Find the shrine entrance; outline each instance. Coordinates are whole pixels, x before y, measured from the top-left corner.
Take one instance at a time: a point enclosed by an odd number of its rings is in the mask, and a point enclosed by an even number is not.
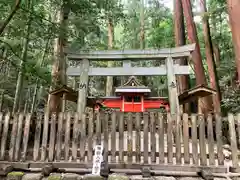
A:
[[[65,50],[65,54],[67,54],[68,61],[80,61],[81,63],[76,67],[67,67],[67,76],[80,76],[80,80],[78,92],[78,101],[77,110],[80,114],[84,113],[87,104],[88,88],[88,84],[89,76],[158,76],[167,75],[168,95],[169,93],[168,99],[170,106],[170,113],[175,114],[179,113],[179,102],[176,81],[176,75],[186,75],[190,73],[188,65],[180,65],[175,63],[174,61],[181,58],[188,58],[195,49],[195,44],[185,45],[185,46],[155,50],[119,50],[97,51],[82,51],[78,53],[72,52]],[[121,106],[121,111],[126,112],[143,112],[148,109],[156,108],[156,104],[159,109],[162,99],[158,97],[157,99],[160,102],[152,102],[157,100],[156,98],[147,97],[146,93],[149,93],[149,89],[147,92],[142,92],[147,89],[146,87],[142,88],[123,87],[127,90],[119,93],[128,93],[128,97],[118,97],[118,101],[114,102],[117,107]],[[156,67],[132,67],[132,61],[140,61],[141,60],[145,61],[149,60],[162,61],[166,62]],[[90,61],[122,61],[122,66],[114,67],[94,67],[90,66]],[[135,97],[136,94],[144,93],[144,95],[140,95],[141,98]],[[129,93],[134,93],[134,96],[129,95]],[[124,100],[127,99],[121,104],[120,100]],[[112,98],[107,98],[106,102],[110,100]],[[132,98],[134,97],[137,99]]]
[[[124,102],[123,106],[124,112],[143,112],[143,94],[139,94],[139,95],[134,94],[130,95],[129,94],[126,96],[124,96]]]

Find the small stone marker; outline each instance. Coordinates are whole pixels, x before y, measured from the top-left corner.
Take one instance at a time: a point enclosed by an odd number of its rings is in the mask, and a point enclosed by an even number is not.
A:
[[[95,151],[93,159],[93,163],[92,172],[93,175],[100,175],[101,167],[101,163],[103,160],[103,145],[96,145],[95,147]]]

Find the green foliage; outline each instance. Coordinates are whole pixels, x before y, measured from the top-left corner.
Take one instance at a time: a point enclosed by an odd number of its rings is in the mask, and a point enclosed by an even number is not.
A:
[[[236,67],[234,58],[233,47],[231,32],[228,22],[227,17],[228,17],[227,13],[226,2],[223,0],[209,0],[209,9],[212,40],[214,45],[217,45],[220,51],[220,64],[218,68],[217,67],[218,73],[217,71],[219,77],[221,90],[222,94],[222,108],[224,113],[233,112],[239,112],[239,98],[240,100],[239,88],[235,86]]]
[[[173,23],[171,19],[170,18],[165,20],[161,21],[158,26],[153,29],[149,32],[149,45],[155,48],[173,47],[174,47],[174,40]]]
[[[223,95],[222,106],[224,111],[223,111],[225,114],[230,113],[239,113],[240,111],[240,105],[239,107],[240,101],[240,91],[239,87],[232,87],[226,86],[226,88]]]

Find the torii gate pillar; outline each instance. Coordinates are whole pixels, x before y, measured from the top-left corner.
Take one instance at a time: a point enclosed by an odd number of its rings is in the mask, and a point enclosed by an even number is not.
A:
[[[78,92],[78,96],[77,111],[79,114],[83,114],[85,110],[87,98],[88,90],[88,83],[89,75],[88,77],[89,69],[89,60],[87,59],[83,59],[82,61],[81,59],[81,63],[80,70],[81,68],[80,75],[80,80]]]
[[[178,95],[176,78],[174,70],[174,66],[172,57],[170,56],[166,58],[166,62],[167,76],[168,92],[169,96],[170,108],[170,113],[173,114],[179,114],[180,112],[179,102]]]

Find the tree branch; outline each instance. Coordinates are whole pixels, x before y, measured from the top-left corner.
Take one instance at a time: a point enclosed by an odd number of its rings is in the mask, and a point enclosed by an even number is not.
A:
[[[10,22],[13,17],[19,9],[20,8],[21,0],[16,0],[16,3],[14,7],[9,15],[6,20],[5,20],[0,28],[0,36],[1,36],[3,32],[6,27]]]

